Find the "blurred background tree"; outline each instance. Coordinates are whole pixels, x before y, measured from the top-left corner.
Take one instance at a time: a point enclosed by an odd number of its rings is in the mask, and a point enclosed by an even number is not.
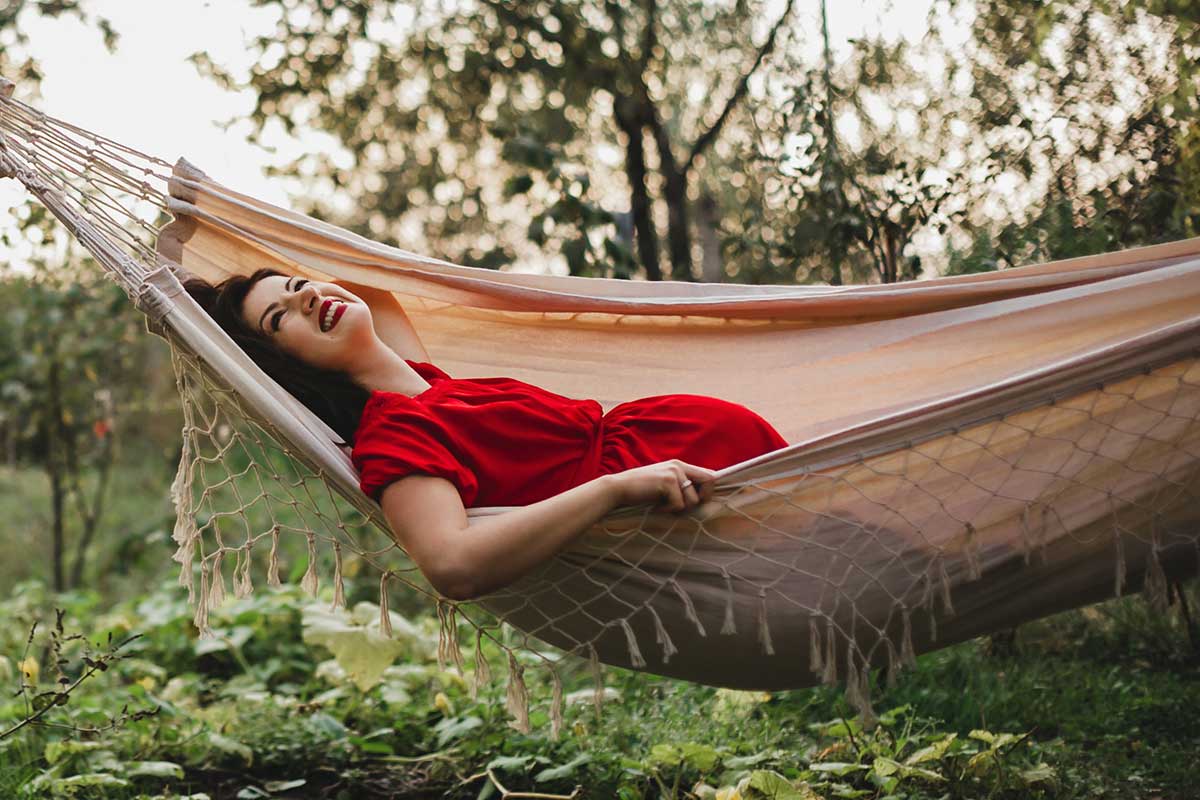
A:
[[[1017,3],[941,0],[931,10],[928,36],[914,42],[878,31],[857,40],[839,61],[830,45],[823,1],[815,29],[791,3],[648,0],[636,3],[493,0],[415,10],[405,3],[255,0],[278,11],[277,31],[252,42],[255,65],[239,76],[200,53],[193,57],[205,72],[226,85],[253,89],[256,137],[274,129],[321,131],[329,144],[280,170],[315,187],[304,209],[400,247],[424,241],[449,260],[492,268],[558,258],[576,275],[772,282],[892,282],[940,271],[974,271],[1188,235],[1196,228],[1196,14],[1190,4],[1163,0],[1143,4],[1062,0]]]
[[[21,263],[0,264],[0,308],[4,309],[4,325],[0,326],[0,463],[13,472],[18,490],[0,508],[7,528],[17,540],[4,543],[38,555],[14,560],[13,568],[48,579],[57,592],[79,587],[96,572],[95,557],[113,493],[113,477],[123,461],[146,458],[147,434],[178,430],[172,392],[173,380],[162,344],[145,334],[142,319],[116,284],[107,279],[81,246],[72,240],[38,201],[30,198],[12,211],[17,226],[0,234],[7,248],[20,241],[30,255]],[[116,50],[118,36],[105,19],[90,12],[90,4],[76,0],[41,1],[15,0],[0,8],[0,74],[20,82],[24,95],[36,97],[42,76],[18,20],[22,15],[75,16],[98,32],[110,53]],[[44,481],[46,490],[22,491],[31,472]],[[163,512],[149,513],[143,503],[140,515],[152,524],[163,522]],[[169,470],[169,456],[159,442],[157,454]],[[105,547],[105,568],[119,555]],[[131,439],[126,453],[121,446],[124,439]]]

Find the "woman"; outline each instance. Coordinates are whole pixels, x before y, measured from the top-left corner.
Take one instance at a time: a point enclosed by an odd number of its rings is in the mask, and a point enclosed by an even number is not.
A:
[[[616,507],[658,502],[658,510],[682,512],[712,498],[714,470],[787,446],[770,424],[744,407],[712,398],[680,394],[646,398],[617,406],[605,414],[595,400],[573,400],[509,378],[453,379],[431,364],[398,305],[379,305],[390,327],[382,337],[367,302],[341,286],[262,270],[248,277],[235,276],[216,286],[194,279],[184,285],[225,331],[269,374],[351,443],[363,491],[380,503],[394,536],[439,593],[456,600],[470,599],[505,586],[545,560]],[[467,506],[521,505],[509,512],[481,519],[467,529]]]

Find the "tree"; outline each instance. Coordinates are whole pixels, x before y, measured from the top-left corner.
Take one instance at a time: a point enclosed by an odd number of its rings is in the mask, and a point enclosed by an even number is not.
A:
[[[251,118],[260,134],[274,121],[291,130],[307,125],[328,133],[350,154],[348,164],[316,152],[285,169],[287,173],[317,179],[353,198],[354,211],[338,220],[382,240],[407,244],[418,230],[457,262],[496,267],[513,261],[520,243],[510,230],[516,225],[538,247],[556,243],[573,273],[629,275],[636,259],[649,279],[661,278],[658,211],[665,215],[671,278],[692,279],[693,239],[689,206],[706,171],[705,158],[737,114],[754,101],[749,86],[783,37],[794,0],[763,30],[764,3],[745,0],[722,4],[695,0],[644,0],[640,2],[489,0],[456,4],[449,12],[408,11],[401,4],[260,0],[257,4],[279,9],[278,30],[252,44],[257,62],[245,80],[258,96]],[[199,54],[195,58],[209,74],[233,87],[243,81]],[[597,194],[596,185],[610,186],[622,176],[624,194]],[[307,209],[322,215],[336,214],[326,203]],[[606,163],[593,154],[597,149],[609,155]]]
[[[1200,72],[1200,10],[1192,3],[1158,0],[1142,3],[1071,0],[1008,2],[977,0],[970,43],[960,67],[970,79],[969,99],[979,119],[978,153],[984,154],[989,166],[985,186],[1006,185],[1015,201],[998,220],[978,202],[968,217],[977,230],[953,256],[951,270],[964,271],[1093,253],[1196,235],[1200,230],[1200,149],[1198,139]]]

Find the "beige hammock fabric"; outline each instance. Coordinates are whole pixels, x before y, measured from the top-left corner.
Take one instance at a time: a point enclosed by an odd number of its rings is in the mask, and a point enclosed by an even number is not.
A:
[[[222,559],[234,559],[234,593],[251,592],[251,548],[289,532],[307,536],[310,558],[303,584],[316,591],[317,541],[333,545],[335,604],[341,599],[342,547],[373,559],[389,549],[386,540],[368,541],[339,505],[337,494],[377,524],[380,512],[357,491],[354,473],[331,432],[263,375],[179,288],[175,267],[213,280],[262,268],[349,282],[371,296],[382,329],[394,324],[393,303],[405,309],[434,363],[456,377],[509,376],[610,406],[636,397],[677,392],[708,394],[744,404],[770,420],[793,445],[721,472],[715,500],[690,515],[657,515],[644,508],[618,510],[552,560],[480,604],[526,635],[593,660],[723,686],[779,690],[844,679],[850,699],[868,714],[868,665],[898,665],[927,650],[1145,585],[1154,601],[1165,602],[1167,578],[1196,572],[1200,548],[1200,239],[1000,272],[888,286],[815,287],[636,282],[503,273],[463,267],[385,246],[228,190],[181,160],[169,176],[160,162],[6,100],[0,170],[19,177],[114,272],[173,345],[185,407],[185,450],[176,484],[181,581],[193,588],[192,560],[201,560],[197,624],[225,597]],[[177,219],[156,238],[160,269],[141,251],[122,257],[119,216],[96,222],[96,204],[78,200],[98,185],[104,197],[129,196],[168,208]],[[553,669],[560,658],[524,637],[509,651],[509,702],[520,726],[528,727],[521,646]],[[438,601],[446,639],[438,655],[459,662],[457,614],[492,639],[493,628],[471,619],[472,607]],[[404,570],[384,566],[382,623],[387,624],[387,584]],[[54,131],[58,160],[39,157],[47,129]],[[561,684],[555,669],[551,719],[560,724]],[[280,508],[295,509],[304,523],[281,522]],[[258,481],[260,492],[242,496],[244,480]],[[476,676],[488,679],[487,661],[476,658]],[[269,580],[277,580],[276,548],[272,547]],[[282,461],[269,453],[272,438],[282,444]],[[229,432],[226,418],[247,428]]]

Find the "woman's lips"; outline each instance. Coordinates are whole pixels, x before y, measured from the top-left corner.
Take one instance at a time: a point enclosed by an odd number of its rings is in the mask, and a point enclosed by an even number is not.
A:
[[[347,305],[343,302],[329,298],[322,302],[320,308],[318,317],[320,329],[324,332],[328,332],[334,328],[346,310]]]

